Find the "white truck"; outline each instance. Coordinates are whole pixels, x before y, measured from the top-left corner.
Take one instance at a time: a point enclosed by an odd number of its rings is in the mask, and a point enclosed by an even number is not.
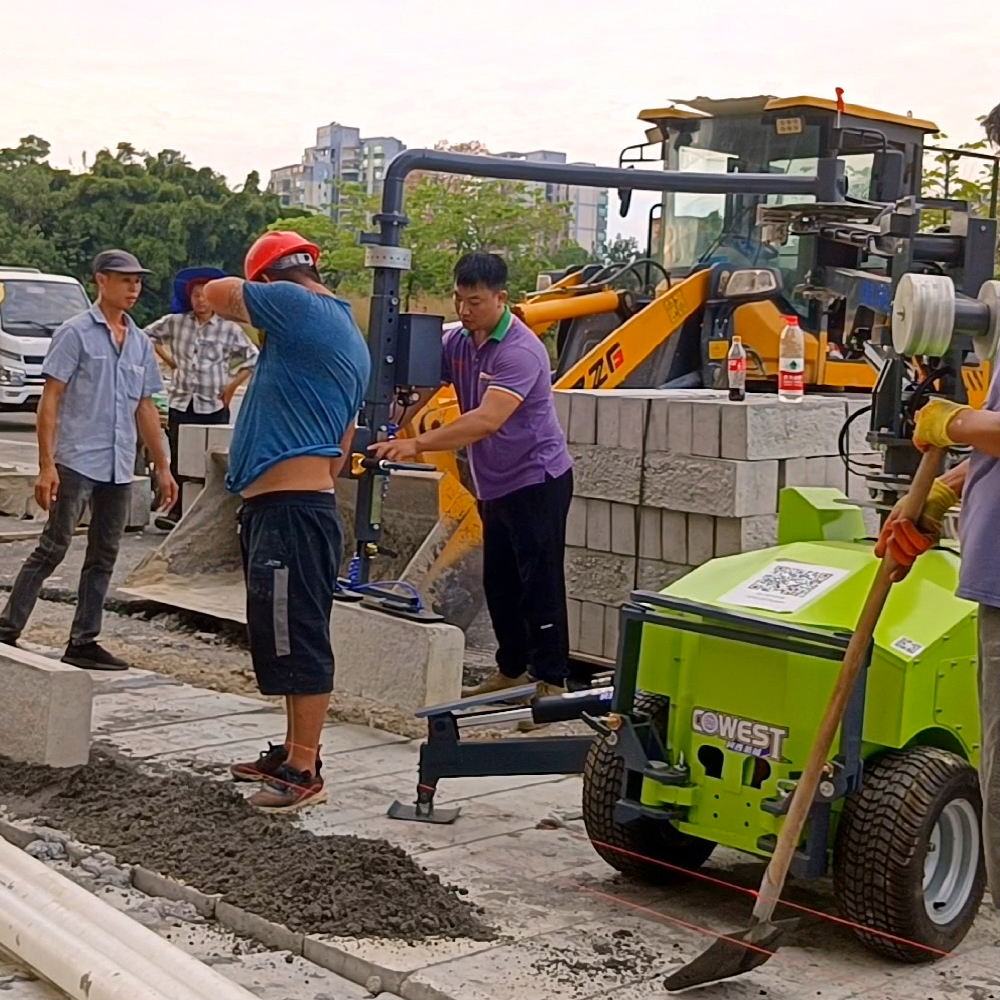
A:
[[[65,321],[90,307],[91,303],[81,284],[71,276],[46,274],[35,268],[15,267],[0,264],[0,410],[16,410],[35,409],[44,383],[41,370],[54,331]]]

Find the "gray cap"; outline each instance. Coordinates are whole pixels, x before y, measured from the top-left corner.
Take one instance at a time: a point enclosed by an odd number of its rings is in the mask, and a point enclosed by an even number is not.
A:
[[[118,249],[110,249],[101,252],[96,255],[93,262],[93,270],[95,274],[105,272],[112,272],[132,274],[152,274],[149,270],[142,267],[138,259],[132,254],[126,251]]]

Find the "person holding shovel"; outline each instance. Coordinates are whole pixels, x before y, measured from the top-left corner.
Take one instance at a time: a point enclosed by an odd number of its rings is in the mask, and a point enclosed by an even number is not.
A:
[[[903,579],[917,557],[937,544],[946,513],[961,500],[961,565],[957,596],[978,603],[979,666],[979,694],[982,736],[979,772],[982,790],[984,846],[987,872],[994,904],[1000,908],[1000,536],[996,530],[1000,515],[1000,379],[994,377],[983,410],[934,397],[918,413],[913,439],[918,449],[970,446],[974,454],[938,478],[916,523],[892,513],[883,527],[875,552],[878,557],[888,553],[898,565],[894,580]]]

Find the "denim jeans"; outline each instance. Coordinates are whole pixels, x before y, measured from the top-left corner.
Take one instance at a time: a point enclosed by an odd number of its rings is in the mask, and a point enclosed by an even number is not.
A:
[[[71,645],[83,645],[96,639],[101,630],[103,607],[130,509],[131,485],[96,482],[70,469],[58,466],[60,481],[57,499],[50,509],[48,519],[36,549],[26,560],[15,581],[9,599],[0,616],[0,632],[7,638],[16,638],[23,631],[45,581],[63,561],[75,531],[89,503],[91,512],[86,553],[79,582],[78,601],[70,635]]]

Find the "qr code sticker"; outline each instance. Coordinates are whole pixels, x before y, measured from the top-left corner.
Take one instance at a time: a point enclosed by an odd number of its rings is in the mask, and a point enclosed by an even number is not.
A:
[[[904,636],[898,638],[891,644],[891,648],[911,659],[919,655],[925,647],[915,641]]]
[[[846,569],[781,560],[771,563],[721,598],[721,602],[737,606],[756,608],[779,612],[794,613],[836,585],[849,574]]]
[[[795,598],[804,598],[833,578],[834,572],[825,569],[786,564],[776,564],[749,585],[747,590]]]

